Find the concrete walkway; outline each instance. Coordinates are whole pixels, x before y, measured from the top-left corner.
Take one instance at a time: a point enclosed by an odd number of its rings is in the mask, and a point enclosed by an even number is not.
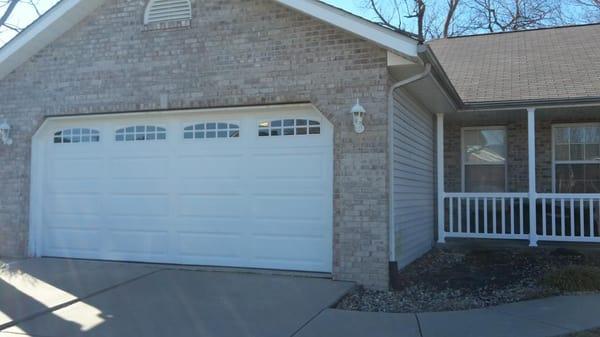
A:
[[[301,330],[297,337],[362,337],[366,336],[373,337],[506,337],[510,336],[529,337],[542,337],[559,336],[574,332],[600,327],[600,295],[582,295],[580,296],[564,296],[516,303],[481,309],[450,312],[407,314],[373,313],[354,312],[330,309],[324,311]]]

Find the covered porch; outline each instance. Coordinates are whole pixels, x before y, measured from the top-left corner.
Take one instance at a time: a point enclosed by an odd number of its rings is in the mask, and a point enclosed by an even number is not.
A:
[[[437,174],[438,242],[443,243],[448,238],[466,238],[528,240],[530,246],[535,247],[539,241],[582,242],[600,243],[600,107],[582,104],[578,106],[528,107],[519,109],[471,110],[437,115]]]

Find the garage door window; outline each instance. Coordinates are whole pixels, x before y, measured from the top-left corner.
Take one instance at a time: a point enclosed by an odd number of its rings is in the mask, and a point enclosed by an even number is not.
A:
[[[188,126],[184,128],[184,139],[204,139],[227,138],[238,138],[240,135],[240,129],[239,124],[228,123],[222,122],[211,122],[207,123],[200,123],[193,125]]]
[[[125,141],[136,141],[159,140],[166,140],[166,129],[162,127],[142,125],[143,126],[132,126],[124,128],[118,129],[116,132],[115,140],[118,142]]]
[[[100,138],[99,131],[97,130],[86,128],[73,128],[71,129],[65,129],[54,133],[54,143],[61,143],[59,144],[68,143],[82,143],[99,142]]]
[[[320,122],[312,120],[302,119],[282,119],[284,120],[263,121],[259,123],[259,129],[258,134],[260,137],[279,136],[310,135],[317,135],[321,133]]]

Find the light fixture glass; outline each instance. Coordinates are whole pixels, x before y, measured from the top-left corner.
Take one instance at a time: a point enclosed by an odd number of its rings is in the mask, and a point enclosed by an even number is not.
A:
[[[11,128],[9,124],[5,121],[0,124],[0,141],[5,145],[10,145],[12,144],[12,140],[10,137],[10,132]]]
[[[353,118],[353,123],[355,132],[359,134],[363,133],[365,131],[365,127],[363,122],[364,116],[366,112],[365,108],[361,105],[359,100],[358,98],[356,104],[352,107],[351,111]]]

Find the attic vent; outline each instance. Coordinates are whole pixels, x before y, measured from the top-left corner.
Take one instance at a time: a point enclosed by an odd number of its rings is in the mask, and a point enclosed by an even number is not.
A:
[[[181,20],[190,20],[192,15],[191,4],[190,0],[150,0],[146,8],[144,19],[144,24],[149,24],[157,22]]]

